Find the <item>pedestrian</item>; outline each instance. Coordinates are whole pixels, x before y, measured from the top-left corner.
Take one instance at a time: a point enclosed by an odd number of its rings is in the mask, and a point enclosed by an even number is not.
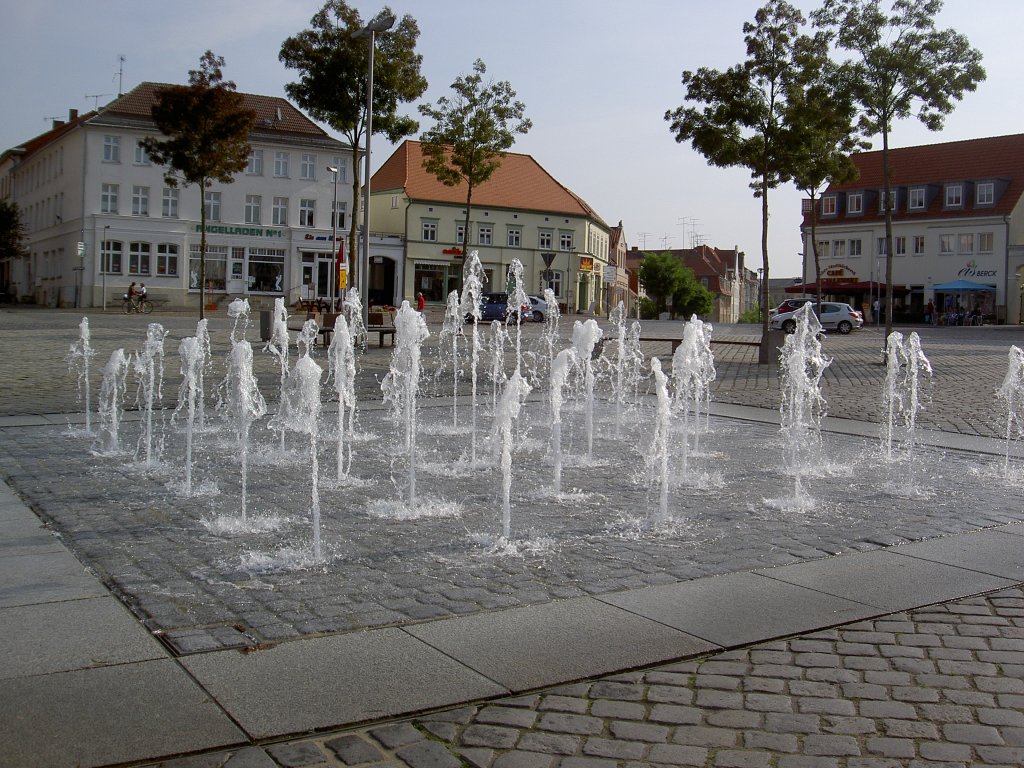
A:
[[[880,302],[878,298],[875,298],[872,305],[873,313],[873,318],[876,323],[879,321],[880,315]]]
[[[144,283],[140,283],[140,286],[138,290],[138,294],[141,301],[147,298],[147,290]]]
[[[128,299],[134,301],[134,300],[138,293],[138,289],[136,288],[136,284],[133,280],[128,288],[127,297]]]
[[[933,321],[934,309],[934,303],[930,299],[926,307],[924,320],[926,325],[931,325]]]
[[[418,312],[423,312],[425,308],[425,298],[422,292],[418,292],[416,298],[416,308]]]

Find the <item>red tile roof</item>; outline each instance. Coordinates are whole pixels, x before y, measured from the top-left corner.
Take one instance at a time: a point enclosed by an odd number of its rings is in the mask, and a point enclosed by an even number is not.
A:
[[[472,206],[537,211],[588,217],[606,227],[608,226],[584,200],[557,181],[529,155],[506,152],[501,164],[490,179],[473,190]],[[421,142],[406,139],[373,176],[371,183],[374,192],[403,190],[413,201],[434,202],[465,206],[466,188],[463,184],[453,187],[446,186],[423,168],[423,156]]]
[[[988,216],[1010,214],[1024,193],[1024,133],[894,149],[889,150],[891,181],[893,189],[961,182],[1002,180],[1009,183],[992,206],[975,207],[974,200],[965,198],[963,209],[944,210],[941,191],[932,198],[926,208],[908,212],[906,193],[901,191],[893,218],[898,221],[925,218],[961,218],[967,216]],[[852,158],[860,173],[859,179],[843,184],[830,186],[824,194],[865,190],[881,190],[883,186],[882,155],[881,150],[854,154]],[[870,207],[865,200],[864,212],[855,216],[818,217],[818,226],[824,226],[884,220],[877,197]],[[804,205],[804,222],[809,226],[810,216]]]

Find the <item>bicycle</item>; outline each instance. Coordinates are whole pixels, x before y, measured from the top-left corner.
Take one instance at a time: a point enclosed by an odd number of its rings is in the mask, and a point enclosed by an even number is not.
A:
[[[131,298],[125,296],[122,307],[123,313],[128,314],[134,312],[146,314],[150,314],[153,310],[153,304],[145,297],[139,297]]]

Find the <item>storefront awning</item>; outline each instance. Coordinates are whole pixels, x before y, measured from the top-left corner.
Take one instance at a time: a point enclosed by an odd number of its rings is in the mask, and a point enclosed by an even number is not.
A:
[[[831,295],[843,295],[877,293],[882,296],[886,295],[886,284],[873,281],[864,281],[843,283],[823,281],[821,293]],[[812,295],[817,293],[817,282],[785,287],[785,292]],[[893,296],[906,296],[911,291],[904,285],[893,285]]]
[[[982,291],[995,291],[995,285],[982,284],[966,280],[956,280],[945,283],[937,284],[931,287],[935,291],[943,292],[960,293]]]

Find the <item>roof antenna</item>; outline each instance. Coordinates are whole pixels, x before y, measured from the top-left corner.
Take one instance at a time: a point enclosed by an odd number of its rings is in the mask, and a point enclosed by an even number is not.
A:
[[[98,109],[98,102],[99,98],[102,98],[112,96],[113,94],[100,93],[102,94],[87,94],[83,97],[87,99],[90,98],[94,99],[94,111]]]
[[[126,59],[125,55],[121,54],[118,56],[119,64],[119,68],[117,76],[119,86],[117,95],[119,99],[123,94],[123,72]]]

